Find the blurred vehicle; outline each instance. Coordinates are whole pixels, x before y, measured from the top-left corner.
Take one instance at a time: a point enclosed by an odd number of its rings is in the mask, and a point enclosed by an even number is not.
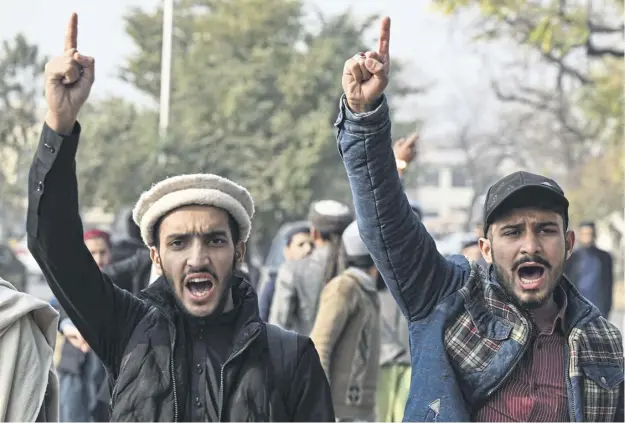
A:
[[[27,236],[24,236],[21,240],[16,242],[11,246],[13,252],[17,258],[25,267],[27,274],[28,283],[45,283],[45,278],[36,261],[28,249],[27,242]]]
[[[119,209],[115,215],[110,227],[110,239],[112,246],[112,250],[111,263],[118,262],[134,255],[138,251],[147,248],[142,240],[139,228],[134,221],[132,215],[132,207],[128,206]]]
[[[15,288],[22,292],[26,292],[28,284],[28,273],[26,267],[18,258],[10,247],[5,244],[0,244],[0,277],[12,284]]]
[[[287,244],[287,235],[293,230],[300,227],[307,228],[309,227],[309,222],[304,220],[305,221],[299,221],[284,223],[277,232],[273,239],[269,250],[261,270],[260,281],[257,287],[261,288],[265,282],[276,275],[281,264],[285,261],[284,252],[284,248]]]

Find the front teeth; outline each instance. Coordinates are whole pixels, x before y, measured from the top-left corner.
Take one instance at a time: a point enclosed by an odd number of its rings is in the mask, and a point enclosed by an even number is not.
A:
[[[187,282],[192,283],[201,283],[205,282],[209,283],[211,282],[207,279],[192,279]]]

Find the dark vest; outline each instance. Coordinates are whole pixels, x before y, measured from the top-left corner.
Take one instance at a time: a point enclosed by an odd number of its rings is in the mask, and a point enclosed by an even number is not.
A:
[[[191,366],[191,340],[185,328],[183,315],[175,301],[168,283],[162,277],[138,296],[150,306],[149,310],[134,330],[127,344],[118,374],[109,373],[117,379],[111,397],[112,421],[190,421],[192,403],[189,391]],[[257,297],[252,288],[246,281],[233,285],[233,298],[241,309],[231,354],[222,368],[221,399],[220,421],[289,421],[292,412],[284,401],[284,387],[276,383],[275,372],[269,353],[266,327],[258,315]],[[297,352],[287,359],[297,360]],[[304,347],[306,342],[297,342]]]

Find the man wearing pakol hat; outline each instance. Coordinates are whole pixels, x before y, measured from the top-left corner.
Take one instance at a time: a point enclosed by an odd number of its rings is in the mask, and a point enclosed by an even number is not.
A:
[[[316,317],[321,291],[325,284],[339,272],[339,250],[343,231],[353,219],[352,213],[347,205],[333,200],[323,200],[312,203],[309,211],[310,233],[314,243],[314,251],[303,259],[284,262],[279,269],[276,279],[274,296],[268,322],[284,328],[292,330],[304,335],[309,335]]]
[[[412,372],[410,392],[403,421],[623,421],[623,396],[624,362],[621,334],[571,283],[563,273],[564,264],[574,247],[575,235],[568,227],[568,200],[556,182],[546,177],[525,172],[513,173],[494,184],[487,193],[483,214],[484,230],[479,241],[481,251],[490,268],[486,271],[462,255],[442,257],[429,233],[413,214],[399,180],[391,147],[391,127],[388,104],[384,91],[389,81],[390,59],[390,18],[383,18],[378,50],[357,54],[346,61],[342,75],[344,93],[337,122],[339,148],[348,173],[361,237],[409,324]]]
[[[137,296],[118,288],[100,270],[82,240],[82,224],[79,216],[75,158],[81,128],[76,120],[79,109],[87,98],[94,79],[94,59],[76,53],[77,17],[74,13],[69,23],[64,55],[53,59],[46,66],[46,96],[49,110],[29,178],[29,208],[27,226],[29,248],[42,269],[54,294],[86,341],[103,361],[114,384],[111,399],[111,421],[334,421],[334,416],[329,386],[313,344],[309,338],[264,323],[259,317],[257,297],[252,287],[237,274],[245,253],[245,242],[250,234],[254,203],[246,189],[222,177],[208,174],[180,175],[161,181],[142,194],[132,213],[159,273],[159,279]]]
[[[316,320],[311,335],[330,383],[333,399],[335,414],[338,421],[376,421],[376,390],[378,382],[378,376],[380,349],[380,305],[377,292],[379,283],[383,284],[373,261],[359,235],[357,224],[353,221],[342,234],[342,252],[345,260],[346,270],[328,282],[322,291]]]

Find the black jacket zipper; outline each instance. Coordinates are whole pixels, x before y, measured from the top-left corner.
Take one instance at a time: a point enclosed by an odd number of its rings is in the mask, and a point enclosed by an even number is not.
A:
[[[258,336],[260,332],[260,327],[253,332],[243,346],[231,354],[221,368],[220,375],[220,403],[218,415],[218,421],[221,422],[222,418],[224,403],[224,370],[227,365],[249,347],[249,346]]]

